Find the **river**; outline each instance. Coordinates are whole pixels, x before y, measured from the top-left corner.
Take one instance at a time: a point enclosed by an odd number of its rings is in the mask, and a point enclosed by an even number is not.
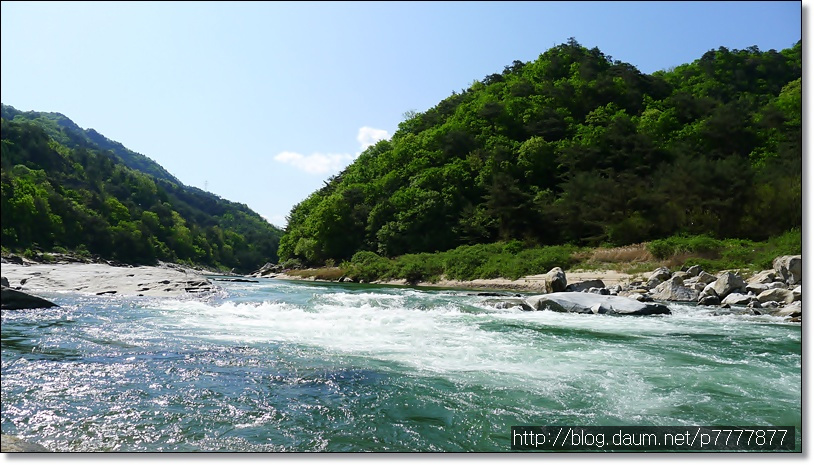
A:
[[[493,308],[492,297],[477,296],[473,291],[437,290],[260,279],[258,283],[222,282],[223,292],[206,300],[40,293],[61,304],[59,308],[2,312],[2,431],[62,451],[509,451],[511,425],[713,425],[796,426],[797,451],[801,449],[801,402],[802,326],[769,316],[718,314],[718,309],[671,303],[672,315],[640,317],[568,314]]]

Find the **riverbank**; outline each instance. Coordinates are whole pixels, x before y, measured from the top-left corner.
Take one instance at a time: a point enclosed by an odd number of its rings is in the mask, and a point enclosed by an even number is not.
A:
[[[404,279],[382,280],[373,281],[370,284],[442,288],[448,288],[493,291],[545,292],[546,286],[546,274],[538,274],[525,276],[515,280],[504,278],[461,280],[447,279],[443,278],[436,281],[420,281],[411,283]],[[637,280],[645,279],[643,273],[632,274],[614,270],[574,270],[567,272],[569,282],[580,282],[596,280],[600,280],[607,286],[625,286]],[[338,268],[318,268],[320,269],[290,270],[274,275],[278,279],[315,281],[324,282],[341,282],[341,273],[337,273]]]
[[[5,262],[2,265],[2,277],[8,280],[9,287],[26,293],[55,292],[77,292],[86,294],[105,295],[172,297],[194,294],[202,294],[215,291],[219,288],[199,271],[173,264],[164,263],[157,266],[116,266],[100,263],[59,263],[55,264],[29,263],[22,264]]]
[[[704,306],[728,309],[734,306],[755,315],[767,314],[789,318],[792,322],[802,322],[802,255],[789,255],[777,257],[773,260],[772,268],[755,273],[748,270],[724,270],[712,275],[698,266],[685,267],[679,271],[672,271],[666,267],[660,267],[650,272],[633,274],[615,270],[570,270],[566,272],[556,266],[545,274],[529,275],[514,280],[502,278],[463,280],[451,280],[444,277],[431,281],[419,281],[409,282],[403,279],[373,280],[365,283],[374,284],[438,288],[465,289],[484,291],[508,291],[544,294],[563,292],[587,292],[609,296],[627,297],[640,302],[689,302]],[[283,279],[334,282],[365,282],[359,279],[349,280],[339,267],[282,271],[275,275],[267,274],[263,276]]]

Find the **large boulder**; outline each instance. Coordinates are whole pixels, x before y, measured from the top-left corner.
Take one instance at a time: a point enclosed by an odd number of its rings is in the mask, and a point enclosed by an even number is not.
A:
[[[657,286],[651,296],[654,300],[675,301],[696,301],[699,297],[699,293],[697,290],[684,286],[683,279],[679,276],[673,276],[673,277],[662,283]]]
[[[49,301],[5,286],[1,286],[0,289],[0,308],[10,310],[30,309],[43,308],[47,308],[59,306]]]
[[[691,276],[693,277],[697,276],[703,271],[701,267],[699,265],[695,265],[690,267],[689,267],[686,272]]]
[[[722,304],[733,305],[747,305],[755,300],[755,296],[739,293],[729,293],[721,302]]]
[[[801,255],[789,255],[775,258],[773,265],[774,270],[781,276],[783,281],[790,285],[799,284],[802,282],[802,259]]]
[[[563,270],[559,267],[555,267],[548,272],[545,276],[545,282],[546,292],[550,293],[563,292],[566,290],[567,284],[566,276]]]
[[[4,287],[10,287],[10,285],[8,279],[5,277],[0,277],[0,285]]]
[[[619,315],[646,315],[671,314],[669,308],[662,304],[640,302],[624,297],[586,293],[576,293],[560,292],[529,297],[525,300],[531,307],[537,310],[548,310],[557,312],[580,313],[601,313]]]
[[[723,299],[732,292],[744,290],[747,285],[741,277],[731,272],[722,273],[713,284],[713,288],[718,296]]]
[[[705,284],[705,285],[716,281],[717,278],[713,275],[704,271],[701,271],[698,276],[694,278],[696,282]]]
[[[752,284],[766,284],[774,282],[777,276],[776,272],[773,270],[764,270],[750,277],[747,281],[747,283]]]
[[[793,291],[785,289],[769,289],[762,292],[757,296],[757,300],[762,303],[771,301],[780,302],[784,303],[789,304],[795,301],[795,297]]]
[[[801,302],[795,302],[772,312],[772,314],[776,316],[787,317],[797,317],[801,316],[802,310],[802,306]]]
[[[708,296],[700,297],[698,303],[700,305],[712,306],[719,305],[721,304],[721,303],[720,299],[715,295],[706,295]]]
[[[0,437],[0,452],[7,452],[11,453],[20,452],[50,452],[50,450],[38,444],[25,441],[17,437],[3,434]]]
[[[593,280],[581,281],[581,282],[569,284],[567,285],[565,290],[569,292],[583,292],[587,291],[592,288],[604,288],[605,286],[604,282],[598,278]]]
[[[647,281],[647,285],[648,289],[653,289],[661,283],[667,280],[672,276],[672,272],[668,268],[664,267],[660,267],[651,273],[651,274]]]
[[[746,291],[752,293],[756,295],[770,288],[766,283],[754,283],[748,282],[746,286]]]

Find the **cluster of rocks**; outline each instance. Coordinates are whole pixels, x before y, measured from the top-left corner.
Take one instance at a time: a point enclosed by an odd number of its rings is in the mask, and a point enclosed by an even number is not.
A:
[[[647,279],[608,287],[600,279],[568,284],[564,272],[559,268],[555,268],[545,275],[545,293],[573,292],[625,297],[641,302],[667,301],[672,302],[695,302],[699,305],[718,306],[725,308],[741,307],[753,314],[768,314],[790,318],[800,323],[802,316],[802,260],[800,255],[777,257],[773,263],[773,269],[762,271],[746,278],[737,272],[725,271],[713,275],[696,266],[673,272],[663,267],[652,272]]]
[[[247,277],[260,278],[258,277],[274,278],[278,274],[284,272],[284,268],[281,264],[266,263],[263,267],[251,274]]]

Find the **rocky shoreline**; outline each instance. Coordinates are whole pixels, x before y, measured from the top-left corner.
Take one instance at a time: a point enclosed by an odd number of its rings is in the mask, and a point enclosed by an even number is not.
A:
[[[76,292],[91,295],[110,295],[164,297],[207,296],[218,291],[220,287],[207,278],[199,271],[173,264],[163,263],[156,266],[134,266],[76,262],[56,263],[37,263],[28,261],[21,263],[4,258],[2,262],[2,308],[10,310],[18,309],[41,308],[58,305],[58,299],[53,302],[40,298],[39,293]]]
[[[773,268],[752,274],[739,270],[726,270],[713,274],[707,272],[696,265],[674,272],[663,266],[645,275],[632,275],[611,270],[603,271],[576,271],[566,274],[561,268],[554,268],[545,274],[526,276],[517,280],[499,279],[478,279],[467,281],[441,279],[435,282],[408,283],[403,280],[375,281],[369,284],[404,285],[423,287],[501,291],[517,291],[533,293],[540,295],[575,292],[626,298],[645,303],[654,302],[684,302],[711,307],[717,307],[756,315],[765,314],[782,317],[794,322],[802,322],[802,255],[777,257],[773,262]],[[320,281],[314,278],[308,278],[287,273],[278,266],[268,264],[249,277],[272,277],[280,279]],[[600,301],[595,299],[591,304],[579,307],[556,305],[546,307],[550,309],[566,308],[584,313],[607,313]],[[526,300],[516,304],[527,310],[540,309]],[[346,282],[344,276],[335,281]]]

